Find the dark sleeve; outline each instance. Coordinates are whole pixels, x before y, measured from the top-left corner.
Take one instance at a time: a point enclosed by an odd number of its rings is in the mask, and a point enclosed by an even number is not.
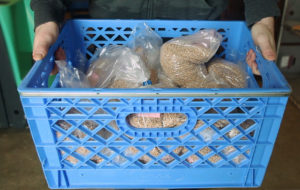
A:
[[[64,14],[66,9],[67,2],[64,0],[31,0],[31,8],[34,12],[34,16],[35,28],[41,24],[51,21],[53,21],[57,23],[59,25],[61,24],[64,18]]]
[[[267,17],[276,16],[280,16],[280,10],[278,6],[277,5],[277,0],[244,0],[245,8],[245,15],[246,21],[249,27],[250,26],[252,25],[263,18]]]

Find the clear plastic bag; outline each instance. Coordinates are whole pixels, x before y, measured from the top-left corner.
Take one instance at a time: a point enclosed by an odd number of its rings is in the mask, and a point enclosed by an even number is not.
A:
[[[75,152],[77,153],[75,154],[78,154],[83,157],[85,157],[90,154],[90,152],[87,148],[83,147],[78,147]],[[71,155],[68,156],[64,159],[74,165],[76,165],[79,161],[79,160]],[[62,155],[66,154],[66,152],[62,151],[60,151]],[[100,157],[98,161],[101,162],[102,160]]]
[[[215,58],[206,64],[207,66],[207,70],[208,72],[206,76],[201,79],[196,79],[182,86],[182,87],[187,88],[244,88],[248,87],[248,81],[249,77],[247,73],[245,71],[245,66],[244,68],[243,63],[244,62],[239,59],[235,58],[236,62],[236,63],[231,62],[227,60],[219,58]]]
[[[216,133],[212,128],[209,127],[205,129],[199,133],[202,137],[205,142],[209,142],[212,141],[213,137]]]
[[[224,81],[220,79],[216,78],[209,74],[206,75],[206,76],[200,79],[196,79],[190,82],[183,85],[182,87],[185,88],[230,88],[230,85]]]
[[[243,68],[237,64],[234,63],[220,58],[217,58],[213,60],[208,64],[208,71],[211,76],[217,81],[221,81],[226,84],[231,88],[243,88],[247,87],[248,82],[247,82],[249,77]]]
[[[180,87],[184,87],[188,84],[196,83],[194,82],[197,81],[197,83],[201,83],[206,79],[207,75],[207,70],[205,66],[206,65],[197,65],[183,59],[173,54],[169,54],[169,55],[162,53],[161,56],[161,62],[164,73],[173,81]],[[162,52],[163,52],[164,51],[162,47]]]
[[[177,88],[176,84],[168,77],[167,76],[162,70],[159,70],[158,73],[158,84],[156,84],[156,87],[165,88]]]
[[[244,154],[240,154],[238,155],[231,160],[236,164],[239,164],[243,162],[243,161],[247,159],[247,158]],[[237,151],[235,147],[231,146],[227,146],[226,148],[222,150],[222,153],[226,155],[229,155],[236,152]],[[250,154],[250,150],[248,150],[244,153],[249,154]]]
[[[148,68],[152,70],[152,69],[157,70],[160,66],[160,48],[162,45],[162,40],[160,36],[156,33],[145,23],[141,23],[137,25],[133,31],[132,35],[132,39],[128,43],[128,47],[129,47],[135,51],[142,59]]]
[[[132,114],[127,118],[130,125],[136,128],[173,128],[182,125],[187,119],[185,114],[177,113],[142,113],[138,114]]]
[[[141,59],[137,54],[127,47],[118,45],[112,45],[102,48],[99,54],[99,58],[90,65],[88,70],[87,75],[92,87],[103,88],[136,88],[141,86],[150,79],[150,72]]]
[[[158,73],[157,75],[157,79],[153,80],[154,79],[151,79],[152,83],[152,85],[143,86],[142,88],[178,88],[178,86],[168,77],[166,75],[160,68],[157,72]]]
[[[88,88],[90,87],[89,82],[86,76],[83,72],[76,68],[75,68],[68,64],[67,63],[65,60],[57,60],[55,62],[58,67],[60,76],[59,82],[61,87],[64,88]]]
[[[153,149],[149,151],[149,153],[152,157],[156,158],[159,157],[165,151],[158,147],[154,147]],[[170,154],[166,154],[161,158],[160,159],[161,161],[167,164],[173,161],[175,159]],[[184,154],[184,147],[182,146],[180,146],[176,148],[172,151],[172,153],[177,155],[180,156]],[[139,161],[145,164],[152,160],[148,155],[144,155],[139,158]]]
[[[86,73],[87,65],[88,60],[87,59],[83,53],[78,49],[77,51],[76,49],[75,64],[76,66],[77,64],[78,69],[84,73]]]
[[[212,150],[207,146],[205,147],[204,147],[197,152],[198,156],[200,153],[200,155],[205,156],[210,153],[211,153]],[[188,162],[192,164],[196,162],[202,160],[195,154],[194,154],[190,156],[185,160]],[[215,154],[213,156],[209,157],[208,161],[210,161],[212,163],[216,163],[221,159],[219,155]]]
[[[92,62],[89,66],[87,73],[87,76],[92,87],[103,88],[104,88],[110,85],[112,81],[115,77],[114,69],[116,66],[116,62],[122,49],[122,46],[110,46],[102,48],[96,51],[95,54],[98,55],[98,58]]]
[[[201,84],[206,82],[208,73],[207,69],[204,63],[208,62],[215,54],[220,45],[222,40],[222,36],[218,32],[214,30],[202,30],[192,35],[175,38],[163,44],[161,51],[160,61],[163,69],[167,76],[180,86],[184,87],[188,84],[196,83],[194,84]],[[202,86],[196,85],[190,85],[200,88]]]
[[[222,35],[217,32],[216,30],[212,29],[204,29],[206,30],[201,30],[191,35],[175,38],[171,40],[164,44],[164,46],[167,46],[166,49],[169,52],[186,60],[196,64],[203,64],[207,62],[214,56],[220,45],[222,41]]]

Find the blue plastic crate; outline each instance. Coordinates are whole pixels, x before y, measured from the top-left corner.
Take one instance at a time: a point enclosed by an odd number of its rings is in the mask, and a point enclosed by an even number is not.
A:
[[[284,112],[290,90],[286,81],[273,62],[265,61],[257,51],[257,60],[263,81],[263,87],[259,88],[249,68],[247,68],[250,76],[249,84],[252,88],[238,89],[65,89],[59,88],[57,79],[48,87],[49,74],[53,66],[54,52],[59,46],[64,48],[68,60],[75,64],[75,55],[78,49],[86,54],[90,58],[96,47],[111,44],[124,44],[128,39],[133,28],[142,21],[130,20],[73,20],[66,23],[59,38],[45,59],[36,63],[23,81],[19,88],[20,95],[31,132],[44,173],[50,188],[178,188],[223,187],[255,187],[260,186],[263,180]],[[176,21],[146,20],[145,22],[164,38],[167,39],[193,33],[203,28],[215,28],[224,36],[222,44],[224,51],[219,54],[230,59],[228,51],[237,50],[244,53],[254,47],[249,30],[244,22],[197,21]],[[171,129],[135,129],[126,122],[126,117],[132,113],[150,113],[184,113],[188,119],[185,123],[178,127]],[[214,132],[212,138],[208,142],[200,133],[208,129]],[[229,124],[222,129],[216,128],[216,122],[225,120]],[[133,155],[127,155],[125,150],[133,146],[138,152]],[[150,152],[155,146],[160,148],[161,154],[154,156]],[[185,150],[184,155],[177,155],[174,151],[178,146]],[[148,163],[143,163],[138,159],[146,154],[149,159]],[[92,130],[86,127],[84,122],[90,122],[96,127]],[[233,129],[238,134],[230,139],[227,134]],[[172,158],[172,162],[165,162],[162,158],[167,155]],[[102,129],[109,135],[105,137],[98,134]],[[193,128],[199,120],[204,124],[198,128]],[[196,161],[192,163],[187,160],[192,155]],[[79,131],[83,134],[79,137],[73,134]],[[246,122],[252,123],[245,128],[242,124]],[[100,162],[92,162],[96,157]],[[233,151],[225,152],[229,148]]]

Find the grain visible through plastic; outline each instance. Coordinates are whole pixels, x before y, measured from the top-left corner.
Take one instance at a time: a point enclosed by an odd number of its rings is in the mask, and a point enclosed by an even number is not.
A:
[[[185,122],[186,122],[187,118],[185,114],[173,113],[158,113],[159,115],[159,117],[152,117],[148,115],[150,114],[145,115],[141,114],[132,114],[127,117],[128,123],[132,126],[136,128],[172,128],[177,127],[181,125]]]

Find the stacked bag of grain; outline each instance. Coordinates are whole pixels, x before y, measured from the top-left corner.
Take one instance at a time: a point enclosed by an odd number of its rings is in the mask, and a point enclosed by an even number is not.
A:
[[[223,59],[211,59],[215,54],[219,47],[222,41],[222,36],[214,30],[202,30],[192,35],[175,38],[162,45],[161,52],[160,61],[163,69],[167,76],[179,86],[185,88],[241,88],[246,87],[246,73],[237,65]]]

